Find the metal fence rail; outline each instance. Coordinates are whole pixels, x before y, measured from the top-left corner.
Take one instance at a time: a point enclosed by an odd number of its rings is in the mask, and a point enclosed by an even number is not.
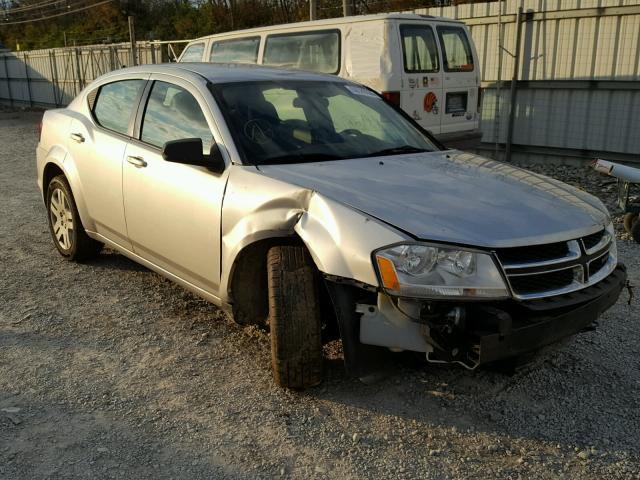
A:
[[[132,48],[129,43],[60,48],[18,52],[0,53],[0,101],[11,106],[28,107],[56,107],[68,104],[87,84],[104,73],[133,64]],[[160,62],[167,59],[163,51],[161,42],[137,42],[135,54],[139,65]]]

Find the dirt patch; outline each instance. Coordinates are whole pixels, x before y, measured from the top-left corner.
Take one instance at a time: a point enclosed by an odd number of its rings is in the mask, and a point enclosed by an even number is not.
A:
[[[35,150],[39,113],[0,113],[0,409],[0,478],[287,478],[631,478],[640,472],[640,382],[638,301],[629,307],[625,292],[616,306],[604,315],[597,330],[579,335],[539,358],[536,364],[512,376],[487,371],[471,372],[456,368],[416,366],[399,358],[389,377],[372,386],[346,377],[339,358],[326,358],[327,378],[321,386],[300,394],[281,390],[270,380],[268,335],[258,329],[238,327],[213,306],[116,253],[106,250],[98,259],[84,265],[69,264],[57,254],[48,233],[45,212],[35,182]],[[597,186],[600,179],[586,169],[544,170],[559,178],[583,185],[610,203],[615,193]],[[621,239],[618,248],[635,284],[640,284],[640,245]]]

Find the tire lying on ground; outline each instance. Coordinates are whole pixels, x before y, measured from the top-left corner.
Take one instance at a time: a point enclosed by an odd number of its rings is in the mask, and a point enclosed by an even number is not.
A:
[[[278,246],[269,249],[267,259],[269,306],[269,323],[271,339],[272,364],[274,380],[280,386],[295,389],[309,388],[320,383],[322,379],[322,365],[323,359],[322,350],[318,276],[315,266],[307,250],[301,246]]]
[[[634,225],[638,223],[638,219],[639,215],[638,213],[628,213],[624,215],[624,217],[623,222],[625,231],[628,233],[631,233]]]
[[[103,244],[89,237],[86,233],[81,221],[71,189],[64,175],[60,175],[51,179],[47,188],[46,201],[47,214],[49,227],[55,246],[62,256],[72,261],[83,261],[94,257],[102,250]]]

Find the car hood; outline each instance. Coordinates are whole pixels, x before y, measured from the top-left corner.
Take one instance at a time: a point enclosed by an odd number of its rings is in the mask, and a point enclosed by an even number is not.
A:
[[[591,195],[556,180],[511,165],[453,150],[414,154],[298,164],[259,166],[260,171],[269,177],[310,189],[365,213],[420,239],[486,247],[505,247],[556,242],[586,235],[601,229],[610,220],[607,210],[599,200]]]

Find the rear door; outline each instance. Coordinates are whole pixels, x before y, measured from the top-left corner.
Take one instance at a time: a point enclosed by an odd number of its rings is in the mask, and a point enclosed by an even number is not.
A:
[[[400,94],[400,107],[423,127],[434,134],[440,133],[442,110],[442,91],[443,79],[440,56],[438,51],[435,31],[429,23],[423,22],[403,22],[399,26],[403,62],[402,77],[402,86]]]
[[[78,170],[87,209],[95,225],[96,232],[126,249],[130,249],[131,245],[128,241],[122,201],[122,164],[125,151],[132,129],[132,121],[146,83],[146,74],[142,78],[131,78],[110,82],[99,87],[88,95],[90,113],[93,118],[79,117],[73,120],[70,126],[68,145],[70,153]]]
[[[453,24],[437,25],[438,39],[442,53],[443,65],[443,92],[441,133],[447,133],[471,130],[478,127],[478,115],[477,108],[478,102],[479,72],[475,60],[474,48],[465,26]]]

